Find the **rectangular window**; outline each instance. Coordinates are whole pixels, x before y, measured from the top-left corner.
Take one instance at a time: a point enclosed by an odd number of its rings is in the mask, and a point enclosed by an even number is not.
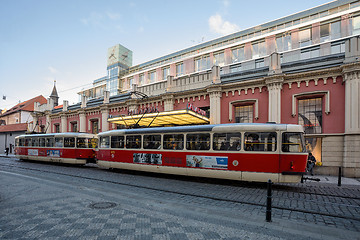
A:
[[[302,133],[283,133],[282,136],[282,151],[285,152],[305,152],[304,137]]]
[[[71,131],[73,132],[77,132],[78,131],[77,122],[71,122]]]
[[[156,71],[153,71],[148,74],[149,75],[148,80],[149,78],[149,83],[155,83],[156,81]]]
[[[124,148],[124,136],[111,136],[111,148]]]
[[[232,52],[232,63],[240,62],[244,60],[245,60],[244,49],[244,47],[240,47],[240,48],[233,49]]]
[[[141,147],[141,135],[129,135],[131,136],[126,136],[126,148],[131,149],[140,149]]]
[[[182,63],[180,63],[176,65],[176,76],[179,76],[184,75],[184,64]]]
[[[331,26],[331,33],[330,31],[331,37],[332,40],[341,38],[341,26],[340,21],[335,22],[331,23],[330,28]]]
[[[241,134],[239,133],[214,133],[213,138],[213,150],[220,151],[229,151],[227,150],[235,151],[239,151],[241,148]]]
[[[60,125],[58,124],[54,124],[54,132],[56,133],[60,133]]]
[[[252,43],[251,48],[252,58],[258,58],[260,56],[259,53],[259,47],[258,43]]]
[[[255,68],[260,68],[265,67],[265,64],[264,59],[257,59],[259,60],[255,60]]]
[[[99,125],[98,120],[91,120],[91,131],[94,135],[95,134],[99,133]]]
[[[168,67],[164,68],[162,70],[162,79],[165,80],[166,80],[168,75],[170,75],[170,68]]]
[[[311,29],[304,29],[306,30],[299,31],[299,41],[300,47],[308,46],[311,45]]]
[[[165,149],[182,150],[184,147],[184,135],[182,134],[166,134],[165,136],[164,134],[163,144],[163,148]]]
[[[134,78],[132,77],[128,79],[128,89],[131,89],[134,82]]]
[[[230,66],[230,73],[240,72],[242,69],[241,64],[235,64],[237,65]]]
[[[39,146],[41,147],[45,147],[45,138],[40,138],[39,141]]]
[[[198,133],[200,134],[187,134],[186,137],[186,149],[189,150],[209,150],[210,148],[210,134],[206,133],[207,134],[201,133],[203,134]]]
[[[353,32],[352,35],[356,35],[360,34],[360,16],[356,16],[358,17],[354,17],[352,20],[352,28]]]
[[[75,146],[75,138],[73,137],[65,137],[64,140],[64,147],[70,148],[74,148]]]
[[[100,148],[109,148],[110,146],[110,137],[108,136],[104,137],[100,137]]]
[[[54,138],[46,138],[46,147],[54,147]]]
[[[336,43],[332,43],[331,46],[331,54],[333,54],[344,53],[345,51],[345,43],[343,42],[338,42]]]
[[[32,141],[32,146],[38,147],[39,145],[39,138],[33,138]]]
[[[55,147],[63,147],[63,138],[61,137],[56,137],[55,140]]]
[[[245,145],[244,149],[246,150],[244,151],[276,151],[277,147],[277,136],[276,132],[246,132],[244,136]]]
[[[320,26],[320,42],[322,42],[329,41],[330,39],[330,24],[324,24]]]
[[[144,79],[144,74],[140,74],[139,77],[139,84],[140,86],[145,84]]]
[[[144,135],[144,139],[143,142],[144,149],[160,149],[161,147],[161,135]]]
[[[322,98],[313,98],[311,99],[299,99],[298,102],[298,124],[303,126],[306,134],[311,134],[322,133]]]
[[[253,105],[248,105],[244,106],[236,106],[235,109],[235,122],[238,123],[252,123],[253,121]]]
[[[214,54],[214,65],[220,66],[221,67],[225,65],[225,61],[224,52],[222,52]]]
[[[196,73],[198,71],[202,71],[208,69],[210,69],[210,57],[208,56],[202,56],[198,58],[197,58],[193,61],[195,61],[195,69]]]

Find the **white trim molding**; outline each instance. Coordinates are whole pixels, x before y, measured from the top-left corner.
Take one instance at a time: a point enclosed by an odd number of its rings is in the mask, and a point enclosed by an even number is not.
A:
[[[317,95],[324,95],[325,97],[325,114],[329,114],[330,112],[330,91],[315,91],[311,92],[306,92],[292,95],[292,117],[295,117],[297,113],[296,103],[296,99],[297,99],[300,97],[309,97]]]
[[[247,105],[254,104],[254,118],[256,119],[260,118],[258,116],[258,99],[248,99],[244,100],[238,100],[230,102],[229,103],[229,119],[230,123],[232,121],[233,111],[233,105],[239,104],[243,105]]]

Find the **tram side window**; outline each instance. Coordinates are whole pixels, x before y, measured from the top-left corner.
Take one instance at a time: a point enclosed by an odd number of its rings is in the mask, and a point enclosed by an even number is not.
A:
[[[124,148],[124,136],[111,136],[111,148]]]
[[[39,141],[39,146],[41,147],[45,147],[45,138],[40,138]]]
[[[19,146],[25,146],[25,139],[21,138],[19,140]]]
[[[32,146],[37,147],[39,146],[39,138],[35,137],[37,138],[32,138]]]
[[[213,149],[217,151],[239,151],[241,148],[241,133],[214,133],[213,138]]]
[[[54,147],[54,138],[46,138],[46,147]]]
[[[276,151],[277,145],[276,132],[246,132],[244,142],[245,140],[245,151]]]
[[[74,148],[75,146],[75,138],[73,137],[65,137],[64,140],[64,147],[70,148]]]
[[[63,147],[63,138],[61,137],[56,137],[55,140],[55,147]]]
[[[19,147],[19,139],[15,139],[15,146],[18,147]]]
[[[131,136],[126,136],[126,148],[131,149],[137,149],[141,148],[141,135],[129,135]]]
[[[166,134],[165,136],[164,134],[163,144],[163,148],[165,149],[182,150],[184,147],[184,135],[182,134]]]
[[[144,149],[160,149],[161,147],[161,135],[144,135],[143,144]]]
[[[31,139],[29,138],[25,138],[25,146],[31,146]]]
[[[110,146],[110,137],[108,136],[104,137],[100,137],[100,148],[109,148]]]
[[[77,142],[76,147],[79,148],[88,148],[88,143],[86,138],[77,138]]]
[[[303,134],[301,133],[283,133],[282,136],[282,151],[285,152],[304,152],[305,150],[304,145],[304,141]]]
[[[187,150],[209,150],[210,148],[210,134],[208,133],[203,134],[205,133],[200,134],[200,133],[198,134],[187,134],[186,137],[186,146]]]

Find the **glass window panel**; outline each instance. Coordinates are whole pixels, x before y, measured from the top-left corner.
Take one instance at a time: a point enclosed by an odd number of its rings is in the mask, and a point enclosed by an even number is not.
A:
[[[75,138],[73,137],[65,137],[64,140],[64,147],[72,148],[75,147]]]
[[[210,134],[202,134],[198,133],[200,134],[187,134],[186,137],[186,148],[189,150],[209,150],[210,148]]]
[[[55,147],[63,147],[63,138],[62,137],[58,138],[60,137],[56,137],[55,140]]]
[[[144,135],[144,139],[143,142],[144,149],[160,149],[161,147],[161,135]]]
[[[340,21],[336,21],[338,22],[331,23],[331,30],[330,32],[332,41],[334,39],[342,38],[341,37],[341,26]]]
[[[244,106],[236,106],[235,109],[235,122],[238,123],[252,123],[253,121],[253,105],[248,105]]]
[[[320,42],[324,42],[330,40],[330,24],[324,24],[320,26]]]
[[[311,44],[311,29],[307,29],[305,30],[299,31],[299,39],[300,47],[307,46]]]
[[[322,98],[314,98],[312,99],[301,99],[297,101],[299,102],[298,109],[299,116],[298,120],[298,123],[303,126],[306,134],[309,134],[322,133]]]
[[[356,16],[358,17],[354,17],[352,20],[353,35],[355,35],[360,34],[360,16]]]
[[[54,138],[46,138],[45,142],[46,140],[46,147],[54,147]]]
[[[285,152],[305,152],[306,149],[304,143],[304,137],[302,133],[283,133],[282,136],[282,151]]]
[[[233,151],[239,151],[241,148],[241,133],[214,133],[213,138],[213,150],[220,151],[226,151],[230,150]]]
[[[163,148],[165,149],[182,150],[184,147],[184,135],[182,134],[166,134],[165,136],[164,134],[163,144]]]
[[[108,136],[104,136],[106,137],[100,137],[100,148],[109,148],[110,146],[110,137]]]
[[[131,149],[140,149],[141,147],[141,135],[129,135],[131,136],[126,136],[126,148]]]
[[[111,148],[124,148],[124,136],[111,136]]]
[[[277,136],[276,132],[246,132],[244,136],[244,140],[245,148],[244,146],[245,151],[276,151],[277,147]]]

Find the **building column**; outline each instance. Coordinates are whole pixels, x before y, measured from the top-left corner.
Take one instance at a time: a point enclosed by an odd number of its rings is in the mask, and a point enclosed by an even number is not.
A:
[[[222,92],[221,87],[217,86],[214,86],[206,90],[209,94],[210,102],[210,124],[220,124],[221,122],[221,96]]]
[[[282,123],[281,122],[281,91],[283,83],[284,80],[282,76],[276,75],[272,75],[274,76],[268,77],[265,80],[269,94],[268,105],[268,122]]]
[[[84,110],[83,110],[79,112],[79,131],[82,132],[87,132],[86,129],[86,115]]]
[[[349,64],[343,66],[343,73],[345,84],[345,127],[344,146],[344,150],[343,165],[344,169],[343,174],[348,177],[360,177],[360,63],[357,62]]]
[[[61,114],[61,130],[59,131],[63,132],[67,132],[67,118],[66,114]]]
[[[109,130],[109,121],[108,123],[109,110],[107,106],[101,106],[100,108],[102,117],[101,120],[101,131],[104,132]]]
[[[164,102],[164,111],[173,111],[174,109],[174,96],[172,95],[165,95],[167,96],[163,96],[162,99]]]

